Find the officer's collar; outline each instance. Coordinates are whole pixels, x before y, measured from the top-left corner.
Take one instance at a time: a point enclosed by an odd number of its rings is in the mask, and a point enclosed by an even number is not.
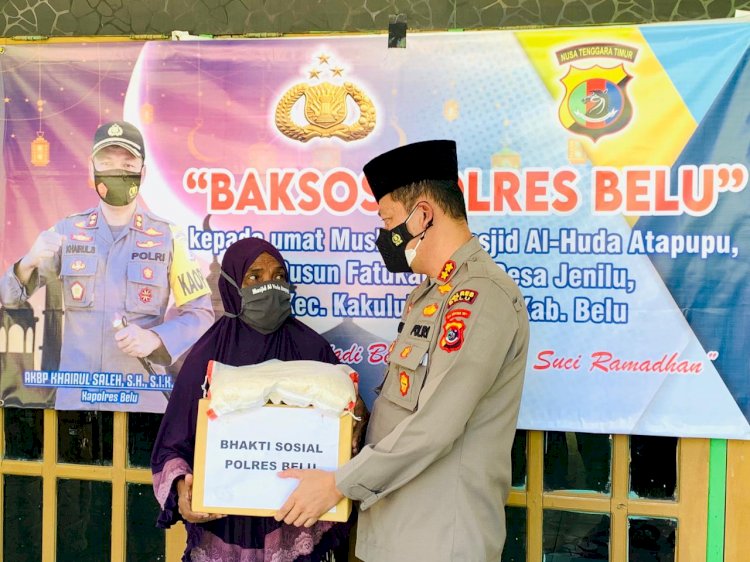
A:
[[[444,264],[434,281],[439,285],[445,285],[452,279],[454,275],[469,258],[476,253],[481,250],[481,246],[476,237],[472,236],[469,240],[456,250]]]

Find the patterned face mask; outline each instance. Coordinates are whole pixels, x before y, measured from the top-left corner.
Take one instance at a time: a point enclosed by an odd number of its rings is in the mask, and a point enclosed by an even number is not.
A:
[[[388,271],[395,273],[405,273],[412,272],[411,264],[416,256],[416,252],[418,247],[425,235],[427,230],[432,226],[432,220],[421,233],[414,235],[408,232],[407,223],[416,209],[416,205],[410,212],[405,221],[390,230],[381,227],[376,243],[378,249]],[[418,236],[421,236],[416,247],[411,249],[406,249],[407,243]]]
[[[237,289],[241,297],[241,314],[225,313],[231,317],[238,317],[249,326],[264,335],[271,333],[277,330],[291,314],[291,285],[284,281],[276,280],[256,285],[240,288],[237,283],[222,270],[221,275],[233,286]]]
[[[113,206],[125,206],[134,200],[138,194],[141,181],[141,173],[135,174],[125,170],[111,170],[104,172],[94,172],[94,179],[96,190],[100,198],[106,203]]]

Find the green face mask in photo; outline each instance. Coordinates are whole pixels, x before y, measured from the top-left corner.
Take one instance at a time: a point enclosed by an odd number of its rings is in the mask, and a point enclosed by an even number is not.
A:
[[[113,206],[125,206],[134,200],[138,194],[141,180],[141,174],[133,174],[123,170],[114,170],[94,174],[94,179],[97,192],[102,200],[106,203]]]

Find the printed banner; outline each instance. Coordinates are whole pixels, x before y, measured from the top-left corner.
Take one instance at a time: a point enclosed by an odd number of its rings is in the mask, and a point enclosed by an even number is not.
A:
[[[236,239],[253,236],[269,240],[284,254],[295,289],[293,313],[327,338],[342,361],[359,371],[364,400],[372,406],[408,293],[422,277],[387,272],[374,244],[381,221],[361,169],[371,157],[404,143],[445,137],[457,140],[461,181],[473,232],[490,255],[522,288],[532,323],[532,336],[519,425],[525,429],[750,439],[750,383],[742,333],[750,319],[748,197],[750,114],[749,23],[731,21],[693,24],[413,35],[406,49],[387,49],[385,36],[220,41],[96,43],[7,46],[0,57],[3,160],[0,197],[2,276],[0,283],[0,396],[5,406],[162,411],[185,354],[162,369],[158,361],[137,361],[113,344],[115,333],[128,321],[158,332],[168,349],[186,350],[200,335],[185,322],[187,307],[210,288],[215,316],[223,314],[217,288],[222,253]],[[92,136],[99,124],[125,118],[144,132],[146,175],[132,224],[137,246],[118,246],[89,181]],[[50,228],[67,236],[58,255],[25,285],[15,276],[18,263]]]

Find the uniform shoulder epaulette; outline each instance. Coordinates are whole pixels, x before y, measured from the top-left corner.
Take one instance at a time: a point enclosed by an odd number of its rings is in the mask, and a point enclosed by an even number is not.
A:
[[[95,207],[82,211],[73,213],[64,217],[67,219],[79,217],[86,216],[93,214],[98,209]]]
[[[170,222],[149,211],[137,209],[132,220],[132,227],[143,234],[152,237],[160,237],[172,232],[173,223]]]
[[[476,260],[471,260],[466,262],[467,270],[467,274],[469,278],[478,277],[492,277],[495,272],[494,269],[498,269],[496,265],[492,264],[492,267],[488,267],[489,264]]]
[[[79,229],[93,229],[97,227],[99,219],[99,209],[96,207],[81,212],[72,214],[66,217],[65,221],[72,224]]]
[[[165,219],[151,211],[143,209],[144,210],[136,211],[142,213],[143,217],[148,219],[149,221],[156,222],[166,225],[170,225],[174,224],[169,220]]]
[[[513,280],[494,263],[475,261],[467,261],[468,271],[468,278],[484,278],[497,286],[505,294],[517,310],[523,305],[523,299],[519,289]]]

